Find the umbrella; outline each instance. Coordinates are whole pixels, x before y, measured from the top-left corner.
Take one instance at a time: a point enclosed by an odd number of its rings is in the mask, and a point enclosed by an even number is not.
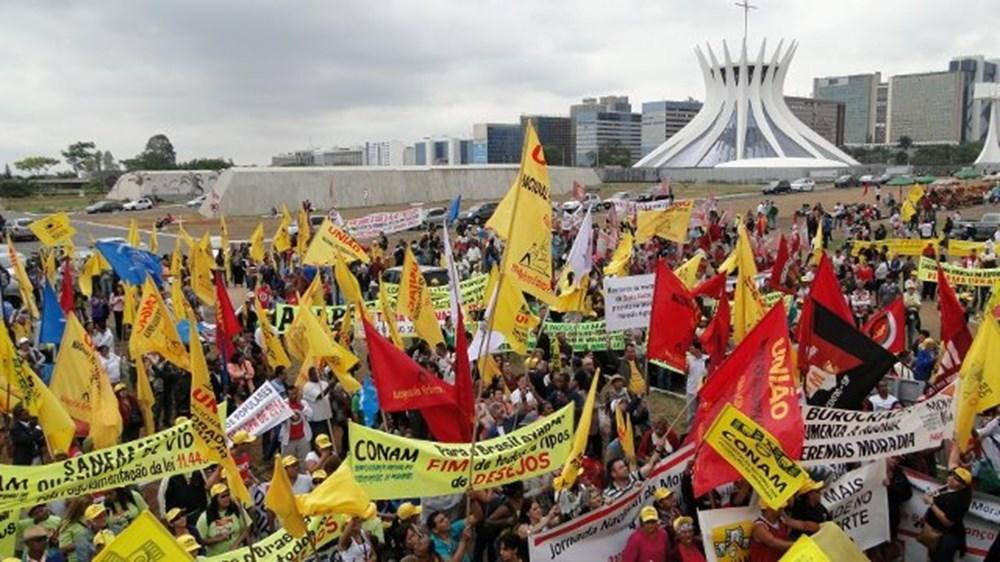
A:
[[[921,184],[930,184],[934,182],[937,178],[932,175],[926,175],[915,178],[914,182]]]
[[[893,186],[906,186],[911,185],[915,183],[913,177],[903,175],[892,178],[886,185]]]
[[[959,170],[954,176],[959,179],[971,179],[978,178],[982,175],[972,167],[966,167]]]

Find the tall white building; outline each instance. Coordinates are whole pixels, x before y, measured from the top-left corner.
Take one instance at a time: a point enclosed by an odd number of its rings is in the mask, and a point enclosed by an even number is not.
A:
[[[962,98],[962,127],[961,142],[978,142],[986,136],[989,123],[989,100],[977,98],[975,94],[976,84],[1000,82],[1000,59],[987,59],[981,55],[954,57],[949,64],[949,72],[958,72],[961,76]]]
[[[392,167],[405,165],[405,160],[404,155],[406,147],[402,141],[394,140],[386,141],[366,142],[364,146],[364,166],[377,166]]]

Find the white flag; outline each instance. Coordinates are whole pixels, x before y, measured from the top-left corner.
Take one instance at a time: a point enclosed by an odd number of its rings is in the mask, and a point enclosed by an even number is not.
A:
[[[592,239],[593,225],[591,212],[589,208],[586,214],[580,225],[579,231],[569,252],[567,259],[567,264],[574,274],[574,285],[578,285],[583,276],[587,275],[591,272],[593,265],[592,256]]]

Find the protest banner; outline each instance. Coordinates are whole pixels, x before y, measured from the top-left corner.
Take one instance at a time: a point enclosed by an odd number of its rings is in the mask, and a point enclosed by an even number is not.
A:
[[[804,470],[790,457],[783,450],[780,442],[758,424],[728,403],[718,416],[705,436],[705,442],[740,473],[754,488],[766,504],[779,510],[796,493],[807,476]]]
[[[949,239],[947,243],[948,257],[965,257],[971,255],[974,251],[977,255],[981,255],[985,249],[986,242],[978,242],[970,240],[965,240]]]
[[[605,317],[607,331],[616,331],[637,328],[646,329],[649,325],[649,320],[651,312],[654,283],[654,274],[649,274],[623,277],[604,277]]]
[[[418,227],[422,224],[424,212],[423,207],[419,206],[400,211],[386,212],[378,212],[345,221],[348,232],[356,239],[365,240],[376,238],[382,234],[388,235]]]
[[[468,489],[470,472],[474,489],[486,489],[548,473],[561,467],[569,454],[573,432],[573,409],[571,404],[546,417],[500,437],[471,444],[441,443],[401,437],[352,423],[349,428],[351,463],[357,482],[374,499],[394,499],[413,496],[416,490],[424,497],[460,493]],[[473,459],[472,446],[476,451]]]
[[[827,484],[822,490],[822,503],[829,512],[832,520],[863,550],[871,548],[889,540],[888,496],[886,487],[883,483],[886,469],[884,459],[866,465],[843,475],[833,482]]]
[[[804,466],[866,461],[907,454],[940,446],[941,441],[950,437],[954,429],[953,397],[943,394],[939,394],[929,399],[905,408],[880,412],[865,412],[803,405],[803,418],[805,425],[805,439],[801,461]]]
[[[966,556],[955,559],[963,562],[982,561],[1000,532],[1000,498],[974,492],[972,505],[963,520],[966,535],[967,551]],[[899,530],[899,538],[904,542],[905,560],[927,560],[927,548],[916,541],[920,529],[919,523],[928,509],[922,498],[925,493],[932,492],[942,488],[944,484],[925,475],[908,469],[903,469],[913,489],[913,496],[901,505],[901,520]]]
[[[232,413],[226,419],[226,434],[230,437],[239,430],[246,430],[250,435],[259,436],[291,417],[293,413],[287,402],[271,384],[263,384]]]
[[[0,510],[0,553],[13,553],[15,548],[19,510],[12,509]]]
[[[308,535],[296,539],[286,529],[281,529],[248,547],[243,547],[226,553],[198,559],[206,562],[254,562],[268,560],[300,560],[312,553],[313,549],[322,550],[340,537],[350,518],[343,515],[326,515],[318,517],[307,518]],[[362,524],[362,528],[380,537],[381,530],[381,520],[376,517]]]
[[[485,293],[489,276],[485,274],[477,274],[459,282],[459,291],[462,303],[470,310],[478,310],[484,307]],[[436,311],[450,310],[450,287],[446,285],[428,285],[432,304]],[[395,307],[399,292],[399,284],[384,282],[389,307]],[[372,308],[375,304],[371,304],[368,308]]]
[[[1000,268],[964,268],[950,263],[940,263],[941,267],[949,283],[953,286],[982,287],[991,287],[1000,281]],[[938,262],[930,258],[922,257],[919,262],[918,272],[918,280],[937,283],[937,268]]]
[[[866,241],[860,240],[852,242],[851,255],[856,256],[860,255],[861,251],[870,248],[880,251],[884,248],[888,249],[888,255],[906,256],[915,257],[922,256],[924,251],[931,244],[936,254],[939,250],[939,240],[935,239],[921,239],[888,239],[872,241]]]
[[[0,465],[0,510],[31,505],[93,493],[130,484],[136,485],[207,467],[210,463],[206,462],[195,450],[195,437],[190,421],[138,440],[88,453],[69,459],[37,466]]]
[[[147,510],[143,511],[102,550],[97,556],[93,558],[93,562],[115,562],[131,560],[156,560],[161,559],[173,561],[193,561],[194,559],[154,515]],[[156,554],[160,558],[153,558]]]
[[[637,526],[637,520],[641,507],[652,504],[654,491],[661,487],[668,488],[677,494],[681,493],[682,476],[693,455],[694,447],[686,446],[661,461],[653,468],[646,480],[617,500],[554,528],[529,536],[529,557],[532,562],[575,562],[580,560],[613,562],[620,559],[629,535]]]
[[[707,510],[698,510],[699,527],[702,535],[706,562],[745,562],[749,560],[749,551],[751,538],[752,524],[759,514],[759,509],[747,506],[743,507],[726,508]]]
[[[29,228],[42,244],[49,247],[67,243],[72,244],[72,239],[77,230],[71,225],[69,217],[65,212],[61,212],[48,215],[36,220],[29,224]]]
[[[554,337],[559,334],[564,334],[568,343],[572,347],[574,352],[596,351],[609,349],[614,350],[623,350],[625,346],[625,340],[623,332],[619,331],[608,333],[605,321],[571,323],[547,322],[542,326],[542,331]],[[533,331],[528,338],[528,347],[533,348],[536,344],[536,337]]]

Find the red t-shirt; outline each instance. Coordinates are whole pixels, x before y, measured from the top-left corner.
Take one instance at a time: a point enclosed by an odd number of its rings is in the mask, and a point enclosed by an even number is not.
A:
[[[289,440],[293,441],[304,438],[304,427],[305,421],[302,412],[303,409],[301,403],[295,403],[289,402],[289,407],[293,410],[293,414],[291,418],[289,430]]]
[[[658,527],[655,534],[649,535],[641,528],[635,531],[628,539],[622,558],[622,562],[666,562],[668,558],[668,544],[667,533],[662,527]],[[674,560],[673,556],[669,560]]]

